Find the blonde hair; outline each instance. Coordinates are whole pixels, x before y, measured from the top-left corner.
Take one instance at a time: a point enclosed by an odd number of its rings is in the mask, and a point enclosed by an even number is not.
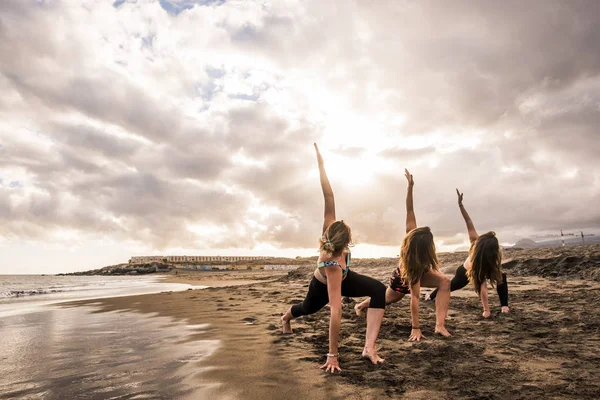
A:
[[[416,283],[423,275],[431,269],[439,270],[439,262],[437,257],[435,245],[433,240],[433,236],[429,227],[421,227],[411,230],[405,237],[402,243],[400,253],[400,264],[401,278],[412,284]]]
[[[320,251],[326,253],[329,257],[340,253],[345,250],[349,251],[348,247],[352,241],[352,236],[350,227],[342,220],[332,223],[326,230],[323,235],[319,240],[319,247]]]
[[[502,281],[502,269],[501,265],[502,257],[502,253],[495,232],[491,231],[478,237],[471,247],[469,257],[472,264],[470,270],[467,271],[467,276],[474,286],[475,291],[479,294],[481,286],[486,280],[490,281],[492,286]]]

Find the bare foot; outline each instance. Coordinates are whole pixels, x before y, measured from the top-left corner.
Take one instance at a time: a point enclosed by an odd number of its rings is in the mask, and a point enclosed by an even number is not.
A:
[[[384,363],[385,360],[379,357],[376,352],[375,350],[367,350],[367,348],[364,348],[362,353],[362,357],[365,358],[369,359],[374,365],[382,363]]]
[[[435,334],[437,334],[441,335],[445,337],[451,337],[451,334],[447,331],[445,327],[436,327],[435,330]]]
[[[282,333],[285,334],[292,334],[293,332],[292,327],[291,329],[291,324],[290,320],[285,320],[283,315],[281,319],[282,325]]]
[[[356,304],[354,308],[355,312],[358,317],[365,317],[365,312],[360,306],[360,304]]]
[[[510,311],[509,307],[507,306],[502,306],[501,311],[503,313],[509,313]]]

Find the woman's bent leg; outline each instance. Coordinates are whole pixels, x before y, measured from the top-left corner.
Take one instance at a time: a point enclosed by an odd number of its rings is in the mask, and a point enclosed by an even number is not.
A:
[[[367,314],[367,327],[365,345],[362,354],[363,357],[369,358],[372,363],[375,364],[384,362],[384,360],[377,355],[375,347],[376,342],[380,329],[384,314],[384,309],[376,308],[372,308]]]
[[[363,356],[369,358],[373,364],[376,364],[385,361],[376,354],[375,345],[378,336],[384,313],[386,296],[386,289],[385,285],[376,279],[349,271],[347,276],[342,283],[342,296],[355,297],[369,296],[370,310],[367,316],[367,329],[365,345],[363,352]]]
[[[436,299],[436,325],[435,332],[447,337],[452,335],[445,329],[445,321],[450,301],[450,279],[440,272],[441,271],[432,270],[423,275],[421,279],[421,286],[426,287],[437,287],[438,291]]]
[[[450,283],[450,292],[461,289],[468,285],[469,281],[466,272],[467,272],[463,265],[462,265],[457,268],[455,275],[452,279]],[[434,300],[437,295],[438,289],[436,289],[428,296],[427,300]]]
[[[288,310],[282,317],[282,333],[293,333],[291,327],[290,321],[301,316],[313,314],[323,308],[328,302],[328,298],[327,285],[320,282],[314,277],[313,277],[310,283],[308,292],[305,299],[302,303],[291,306]]]

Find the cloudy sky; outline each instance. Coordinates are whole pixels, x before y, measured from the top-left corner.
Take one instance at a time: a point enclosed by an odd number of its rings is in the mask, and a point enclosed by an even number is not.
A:
[[[455,186],[465,192],[465,204],[479,231],[495,230],[504,244],[519,238],[558,230],[596,232],[600,226],[600,24],[600,1],[432,1],[210,0],[1,0],[0,11],[0,274],[57,272],[88,269],[124,261],[134,254],[208,254],[313,255],[322,222],[322,200],[312,142],[320,144],[336,197],[337,214],[351,225],[357,242],[353,256],[395,256],[404,231],[405,166],[415,175],[415,204],[418,224],[431,226],[440,250],[452,250],[467,243],[466,231],[456,204]]]

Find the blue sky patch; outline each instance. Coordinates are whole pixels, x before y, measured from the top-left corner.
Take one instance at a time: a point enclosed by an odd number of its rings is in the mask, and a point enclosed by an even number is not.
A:
[[[176,15],[180,14],[183,10],[192,9],[196,5],[204,6],[215,5],[219,5],[224,4],[226,0],[158,0],[162,8],[172,15]],[[129,0],[115,0],[113,3],[113,7],[118,8]]]
[[[242,100],[251,101],[256,101],[259,99],[260,95],[259,93],[254,93],[250,95],[241,93],[239,94],[232,94],[228,96],[229,98]]]
[[[167,11],[171,15],[177,15],[184,11],[192,8],[197,5],[201,6],[218,5],[225,3],[225,0],[159,0],[160,4],[163,9]]]
[[[151,34],[141,38],[141,42],[142,48],[151,48],[153,47],[153,43],[156,36]]]
[[[217,89],[217,85],[212,80],[207,83],[208,84],[202,85],[197,85],[195,88],[196,94],[206,101],[211,101],[214,95],[218,90]]]
[[[217,68],[209,66],[205,68],[205,70],[210,78],[212,79],[216,79],[221,78],[225,75],[225,69],[221,68]]]

